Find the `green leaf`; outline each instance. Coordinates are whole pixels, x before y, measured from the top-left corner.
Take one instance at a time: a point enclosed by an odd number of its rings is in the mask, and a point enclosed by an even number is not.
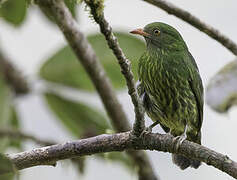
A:
[[[2,174],[15,171],[14,165],[13,164],[10,160],[10,159],[5,156],[5,155],[0,153],[0,174]]]
[[[71,161],[77,169],[80,174],[83,174],[85,171],[86,161],[86,157],[84,156],[85,157],[80,157],[72,158]]]
[[[75,102],[68,100],[53,93],[45,93],[44,95],[47,102],[50,108],[61,121],[73,135],[80,138],[86,136],[92,135],[105,133],[106,129],[110,128],[104,115],[99,112],[93,108],[89,106],[79,102]]]
[[[46,80],[49,81],[58,83],[72,87],[89,91],[94,90],[94,88],[87,75],[85,71],[70,48],[67,46],[61,49],[44,63],[40,70],[40,76]],[[104,67],[107,73],[111,80],[113,85],[116,89],[120,89],[125,88],[126,84],[124,78],[120,72],[120,68],[115,57],[112,52],[108,47],[103,35],[99,34],[89,35],[88,39],[91,44]],[[116,33],[119,42],[121,47],[126,55],[131,61],[132,65],[132,70],[134,74],[137,80],[137,73],[138,59],[144,51],[145,47],[143,42],[136,38],[125,33]]]
[[[16,26],[18,26],[22,24],[26,16],[27,7],[27,3],[26,0],[6,0],[2,5],[0,9],[0,16],[2,16],[7,22]]]
[[[10,116],[9,120],[8,125],[11,129],[19,129],[20,127],[20,122],[18,116],[18,115],[14,106],[12,106],[10,112]],[[9,140],[9,145],[7,146],[13,147],[19,150],[22,150],[22,146],[20,145],[22,145],[21,140],[17,139],[12,139],[14,138],[10,139]]]
[[[58,83],[66,85],[80,89],[92,90],[93,89],[93,85],[91,83],[87,74],[83,68],[76,59],[75,55],[74,54],[71,50],[69,46],[66,46],[66,47],[62,49],[51,58],[44,64],[40,70],[40,76],[45,79],[49,81]]]
[[[64,1],[66,5],[70,11],[73,17],[76,17],[76,5],[80,4],[79,3],[79,1],[77,0],[64,0]]]
[[[0,127],[3,128],[8,126],[9,119],[10,119],[11,101],[11,94],[10,90],[4,81],[3,76],[2,77],[0,72]],[[1,138],[0,141],[0,152],[4,152],[8,143],[6,138]]]
[[[1,128],[5,128],[18,129],[19,127],[19,121],[15,108],[12,104],[11,90],[10,89],[5,82],[0,72],[0,126]],[[0,152],[4,152],[6,149],[6,148],[10,146],[19,149],[21,148],[21,144],[20,140],[18,140],[10,138],[10,139],[6,137],[7,138],[0,138]]]
[[[215,76],[211,78],[208,84],[206,91],[206,101],[209,106],[214,110],[220,113],[224,113],[228,111],[232,106],[236,106],[237,104],[237,59],[235,59],[223,67]]]
[[[0,75],[0,121],[1,127],[7,126],[6,125],[8,122],[10,111],[10,105],[11,97],[10,90],[7,85],[4,81],[3,77],[1,76],[1,72]]]
[[[14,180],[14,176],[15,177],[13,173],[8,173],[6,174],[0,175],[0,180]]]
[[[78,4],[79,4],[81,3],[77,0],[64,0],[65,5],[66,5],[74,18],[76,17],[76,8]],[[55,23],[55,19],[54,18],[51,14],[48,9],[44,8],[41,8],[40,6],[40,8],[43,13],[48,19],[49,20],[54,23]]]
[[[19,120],[18,115],[14,106],[12,106],[10,112],[10,119],[9,124],[12,128],[17,129],[20,127],[20,123]]]

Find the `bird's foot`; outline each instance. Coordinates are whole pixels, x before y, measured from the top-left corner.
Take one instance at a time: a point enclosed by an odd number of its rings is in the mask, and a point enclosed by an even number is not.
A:
[[[151,126],[147,127],[142,131],[142,132],[139,137],[141,138],[143,136],[147,134],[152,132],[152,128],[149,127]]]
[[[178,150],[180,145],[181,145],[183,141],[187,139],[187,133],[188,127],[186,124],[184,131],[184,133],[180,136],[178,136],[174,138],[175,148],[176,152]]]
[[[148,126],[150,127],[146,127],[145,130],[146,132],[151,133],[153,128],[154,127]]]
[[[144,131],[143,131],[139,137],[141,137],[146,134],[151,133],[154,126],[155,127],[158,123],[159,125],[159,121],[156,121],[148,127],[146,127]]]
[[[187,139],[187,136],[185,132],[184,134],[183,134],[180,136],[178,136],[174,138],[175,149],[177,152],[180,146],[183,142],[183,141]]]

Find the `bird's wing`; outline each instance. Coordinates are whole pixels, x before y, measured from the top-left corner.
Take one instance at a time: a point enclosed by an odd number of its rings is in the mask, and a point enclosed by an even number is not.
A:
[[[153,109],[155,105],[156,108],[155,108],[159,113],[159,115],[164,117],[164,113],[159,110],[161,109],[157,108],[157,107],[154,102],[153,104],[152,101],[150,99],[148,94],[146,93],[144,85],[139,81],[138,81],[136,85],[136,86],[138,93],[138,94],[141,99],[143,103],[143,105],[146,111],[149,111],[153,105]],[[171,130],[169,128],[164,125],[160,124],[160,125],[165,132],[167,133]],[[159,119],[151,119],[154,121],[159,121]]]
[[[204,102],[203,97],[203,87],[201,78],[199,72],[198,68],[194,59],[190,53],[189,52],[190,60],[191,60],[193,65],[190,70],[190,74],[189,83],[191,89],[195,97],[197,104],[199,115],[199,120],[197,126],[200,131],[201,125],[202,127],[203,117],[203,106]]]

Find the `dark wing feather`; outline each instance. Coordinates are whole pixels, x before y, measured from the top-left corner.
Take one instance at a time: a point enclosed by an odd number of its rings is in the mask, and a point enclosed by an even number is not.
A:
[[[194,59],[190,53],[190,60],[191,60],[193,65],[195,65],[191,68],[191,72],[189,82],[190,87],[195,97],[197,104],[199,115],[199,121],[198,126],[197,124],[199,131],[202,125],[203,119],[203,106],[204,102],[203,97],[203,86],[201,78],[199,72],[198,68]]]
[[[143,103],[143,105],[146,111],[150,111],[152,104],[151,100],[150,100],[148,95],[147,94],[143,85],[140,81],[138,81],[136,86],[138,93],[138,94],[141,99]],[[160,123],[161,128],[167,133],[171,130],[167,127],[161,124]],[[161,116],[164,113],[160,113]],[[157,120],[158,122],[158,119]]]

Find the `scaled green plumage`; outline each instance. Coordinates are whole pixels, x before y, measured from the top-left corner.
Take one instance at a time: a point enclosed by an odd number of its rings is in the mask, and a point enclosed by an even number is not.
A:
[[[160,22],[157,22],[146,25],[144,29],[137,29],[131,33],[143,35],[147,44],[147,48],[145,52],[140,58],[138,71],[139,79],[138,92],[143,101],[145,109],[148,115],[154,122],[159,121],[160,125],[166,132],[170,132],[174,136],[182,136],[186,135],[188,140],[201,144],[201,129],[203,117],[203,88],[201,79],[199,73],[198,68],[183,39],[176,29],[166,24]],[[173,160],[182,170],[190,166],[196,168],[200,167],[200,162],[196,160],[192,160],[180,155],[173,155]]]

